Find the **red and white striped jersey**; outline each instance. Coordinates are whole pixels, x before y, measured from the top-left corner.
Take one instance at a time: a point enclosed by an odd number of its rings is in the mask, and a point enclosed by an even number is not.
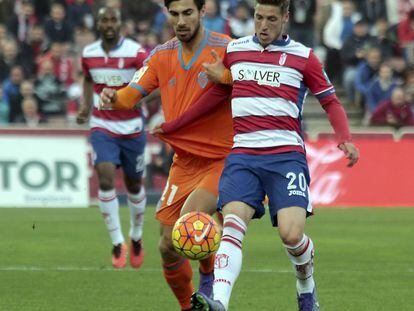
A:
[[[276,153],[292,151],[305,152],[301,121],[303,104],[309,89],[319,100],[336,92],[325,73],[320,62],[314,54],[312,50],[286,36],[282,39],[275,41],[264,49],[260,44],[256,36],[247,36],[229,43],[224,61],[225,66],[231,70],[233,80],[232,103],[232,112],[235,135],[234,139],[233,152],[256,154]]]
[[[128,85],[137,70],[143,66],[143,62],[147,56],[146,52],[139,43],[127,38],[121,38],[117,46],[107,54],[102,47],[102,41],[99,40],[85,47],[82,54],[82,67],[85,76],[91,78],[93,82],[94,94],[92,115],[90,121],[90,126],[92,130],[97,130],[105,132],[113,136],[134,136],[139,135],[143,128],[143,122],[140,109],[126,111],[106,110],[98,110],[99,99],[99,95],[103,88],[107,87],[115,89],[120,89]]]

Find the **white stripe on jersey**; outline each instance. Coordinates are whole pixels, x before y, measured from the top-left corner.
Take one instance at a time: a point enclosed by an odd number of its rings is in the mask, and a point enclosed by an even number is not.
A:
[[[231,70],[233,81],[254,81],[261,85],[266,85],[278,87],[282,84],[291,86],[296,88],[300,88],[303,75],[298,71],[292,68],[268,64],[249,62],[240,62],[242,63],[237,63],[231,66]]]
[[[304,143],[302,139],[297,132],[293,131],[283,130],[263,130],[249,133],[238,134],[234,136],[234,143],[233,148],[243,147],[244,148],[257,148],[276,147],[281,146],[292,145],[304,147]]]
[[[136,68],[125,68],[121,69],[111,68],[94,68],[89,70],[94,83],[99,84],[105,84],[109,87],[118,87],[123,85],[129,83],[131,79],[134,75]]]
[[[104,120],[95,116],[91,116],[90,123],[91,128],[97,127],[106,129],[111,132],[118,135],[128,135],[141,132],[143,129],[143,121],[141,117],[136,118],[123,121],[122,122],[114,120]]]
[[[232,112],[233,118],[239,117],[252,116],[286,116],[294,118],[298,118],[300,113],[298,106],[294,103],[285,99],[281,98],[240,97],[232,98]]]
[[[91,44],[86,46],[83,51],[82,56],[85,58],[94,57],[92,58],[100,57],[123,58],[132,57],[136,57],[139,50],[142,50],[142,46],[138,43],[128,38],[123,38],[117,46],[116,48],[112,49],[109,53],[109,55],[105,53],[102,47],[102,40],[98,40]]]

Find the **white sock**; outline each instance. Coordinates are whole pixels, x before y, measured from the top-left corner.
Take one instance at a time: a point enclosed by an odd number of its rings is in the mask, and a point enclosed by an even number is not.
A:
[[[299,294],[306,293],[310,293],[314,291],[315,283],[313,277],[313,265],[314,249],[312,240],[308,236],[304,235],[301,241],[297,245],[291,246],[285,245],[288,255],[295,269],[296,273],[297,282],[296,283],[297,290]]]
[[[113,246],[124,242],[124,238],[122,234],[119,213],[119,204],[115,189],[107,191],[100,190],[98,191],[99,207],[105,221]]]
[[[127,202],[130,210],[130,230],[129,232],[130,238],[136,241],[140,240],[142,237],[143,227],[144,215],[146,203],[146,195],[145,188],[141,186],[141,190],[138,194],[134,194],[128,193],[128,198]]]
[[[247,227],[243,220],[234,214],[229,214],[224,217],[223,229],[223,233],[219,248],[216,254],[214,272],[215,278],[213,288],[213,294],[214,300],[219,300],[224,306],[227,311],[228,308],[231,292],[235,282],[240,273],[242,265],[242,242],[246,232]]]

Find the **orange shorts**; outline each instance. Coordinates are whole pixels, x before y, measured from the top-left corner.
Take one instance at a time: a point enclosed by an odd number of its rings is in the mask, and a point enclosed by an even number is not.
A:
[[[169,177],[167,183],[157,207],[156,218],[164,225],[174,225],[180,215],[181,209],[187,198],[195,189],[202,188],[218,196],[218,187],[219,181],[224,165],[224,159],[211,159],[199,157],[193,155],[179,156],[175,155],[169,173]]]

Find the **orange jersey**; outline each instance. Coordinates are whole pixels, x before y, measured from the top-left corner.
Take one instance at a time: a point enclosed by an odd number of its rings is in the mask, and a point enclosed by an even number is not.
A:
[[[223,58],[230,39],[228,36],[213,32],[205,31],[204,38],[197,51],[186,64],[184,60],[182,44],[176,37],[154,49],[141,70],[137,72],[129,86],[118,92],[118,101],[115,105],[115,109],[131,108],[132,99],[136,100],[141,94],[145,96],[157,88],[160,88],[162,107],[166,121],[173,121],[197,101],[197,99],[213,85],[207,78],[202,64],[215,62],[211,53],[213,49]],[[233,132],[230,102],[221,104],[210,114],[202,117],[195,122],[168,134],[161,135],[162,139],[172,145],[177,153],[183,152],[207,158],[224,158],[230,151],[232,144]]]

